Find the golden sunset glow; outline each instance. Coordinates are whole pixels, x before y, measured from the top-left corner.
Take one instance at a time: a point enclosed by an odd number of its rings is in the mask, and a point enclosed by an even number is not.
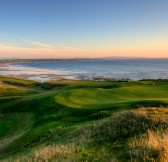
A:
[[[83,1],[74,1],[70,2],[66,0],[66,3],[53,1],[51,2],[38,3],[30,0],[30,3],[16,3],[16,5],[9,4],[4,2],[0,11],[1,18],[0,35],[0,58],[77,58],[116,57],[139,57],[162,58],[168,57],[168,26],[167,15],[168,17],[167,3],[164,5],[158,1],[146,1],[126,2],[122,0],[120,1],[96,1],[95,4],[92,0],[88,3]]]
[[[160,58],[166,58],[168,53],[168,47],[166,42],[162,43],[158,42],[160,43],[147,44],[137,45],[117,45],[113,47],[102,47],[104,48],[99,47],[94,49],[79,49],[81,48],[67,46],[55,47],[51,45],[47,44],[37,43],[36,47],[30,47],[28,48],[24,47],[20,47],[4,45],[0,45],[0,49],[1,57],[6,57],[10,55],[11,57],[28,58],[72,58],[76,57],[81,58],[86,58],[107,57],[114,56],[123,57],[121,56],[128,57],[139,57]]]

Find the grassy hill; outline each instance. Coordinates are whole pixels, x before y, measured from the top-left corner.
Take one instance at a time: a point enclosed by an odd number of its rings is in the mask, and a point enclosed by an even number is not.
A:
[[[132,161],[168,161],[168,111],[167,107],[168,103],[168,81],[148,81],[124,82],[106,82],[84,81],[75,81],[67,80],[44,83],[40,83],[33,81],[29,81],[6,77],[0,77],[0,161],[10,162],[17,161],[77,161],[117,161],[121,162]],[[153,82],[155,82],[156,86],[153,86]]]

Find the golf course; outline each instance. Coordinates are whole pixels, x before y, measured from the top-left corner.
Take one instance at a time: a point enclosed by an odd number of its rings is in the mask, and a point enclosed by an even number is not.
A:
[[[75,162],[127,162],[164,162],[168,161],[168,80],[153,80],[131,81],[82,81],[68,80],[52,81],[40,83],[41,82],[19,79],[10,77],[0,76],[0,161],[5,162],[58,162],[62,161]]]

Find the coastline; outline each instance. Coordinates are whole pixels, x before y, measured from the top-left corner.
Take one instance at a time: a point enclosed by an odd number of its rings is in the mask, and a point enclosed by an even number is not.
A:
[[[78,74],[76,77],[69,73],[69,74],[63,71],[63,72],[58,71],[54,70],[39,69],[27,67],[19,66],[16,64],[19,62],[14,63],[14,62],[10,63],[0,63],[0,76],[11,77],[17,78],[20,79],[31,80],[41,82],[53,81],[66,80],[81,80],[100,81],[122,81],[124,82],[133,81],[132,79],[128,78],[117,78],[97,75],[91,74]],[[63,74],[64,73],[66,74]]]
[[[78,61],[71,62],[75,60],[41,60],[42,61],[37,60],[33,60],[33,65],[35,64],[37,66],[33,66],[30,63],[32,63],[32,60],[17,61],[15,60],[0,61],[0,75],[2,76],[19,78],[20,79],[33,80],[41,82],[53,81],[64,80],[82,80],[105,81],[122,81],[126,82],[130,81],[147,80],[168,80],[168,73],[166,70],[168,60],[162,65],[162,61],[156,62],[146,62],[143,65],[142,62],[135,62],[138,60],[132,60],[130,65],[127,60],[125,61],[121,60],[111,61],[107,60],[103,61],[98,60],[93,62],[94,61],[81,61],[79,58]],[[151,70],[152,65],[157,65],[158,62],[158,66],[154,66],[157,68]],[[51,66],[46,66],[47,63]],[[54,64],[53,61],[57,61]],[[99,66],[101,63],[102,67]],[[31,66],[26,66],[27,64]],[[162,71],[162,73],[159,72]]]
[[[0,61],[0,67],[6,67],[11,64],[13,63],[1,63]]]
[[[55,71],[53,70],[47,70],[31,68],[21,66],[17,66],[17,63],[19,62],[0,62],[0,76],[8,77],[12,77],[20,79],[31,80],[40,81],[38,82],[54,81],[63,80],[67,78],[74,80],[76,79],[74,77],[74,79],[69,76],[68,78],[68,74],[65,74],[63,75],[55,73]]]

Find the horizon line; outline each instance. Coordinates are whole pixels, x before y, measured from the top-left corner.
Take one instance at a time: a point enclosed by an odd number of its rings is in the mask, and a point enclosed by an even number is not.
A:
[[[0,60],[4,61],[7,60],[64,60],[62,59],[66,60],[79,59],[93,59],[91,60],[96,59],[168,59],[168,57],[131,57],[127,56],[129,57],[125,56],[108,56],[110,57],[106,56],[108,57],[98,57],[92,58],[86,57],[88,58],[82,57],[74,57],[68,58],[64,57],[60,58],[53,58],[55,57],[51,58],[46,58],[40,57],[42,58],[38,57],[40,58],[14,58],[10,57],[4,58],[5,57],[0,58]]]

